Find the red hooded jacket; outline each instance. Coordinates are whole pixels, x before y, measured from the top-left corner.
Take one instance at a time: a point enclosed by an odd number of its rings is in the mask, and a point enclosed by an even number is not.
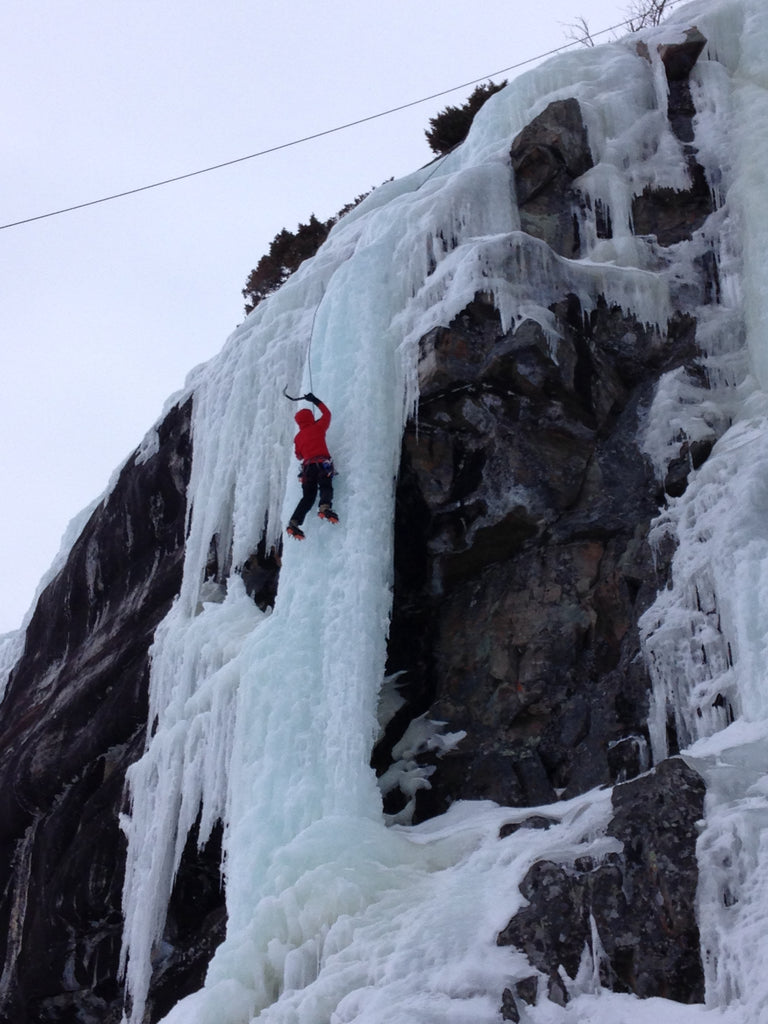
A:
[[[327,460],[331,458],[326,444],[325,435],[331,421],[331,412],[323,402],[319,402],[318,407],[321,413],[320,419],[315,420],[312,411],[308,409],[303,409],[296,413],[295,420],[300,428],[294,439],[294,447],[296,456],[302,463]]]

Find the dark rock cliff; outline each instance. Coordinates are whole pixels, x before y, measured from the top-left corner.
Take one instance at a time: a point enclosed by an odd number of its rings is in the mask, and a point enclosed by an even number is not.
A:
[[[418,419],[404,439],[397,512],[396,591],[389,669],[403,674],[401,689],[408,702],[389,732],[395,741],[411,717],[421,714],[467,736],[449,751],[419,754],[431,785],[416,794],[416,819],[442,812],[456,799],[488,798],[505,805],[537,806],[599,786],[615,786],[612,834],[621,838],[625,853],[610,864],[584,865],[578,871],[548,862],[534,865],[525,882],[528,905],[499,936],[499,943],[519,946],[548,980],[550,998],[566,999],[558,968],[574,976],[589,935],[591,914],[605,955],[604,982],[615,990],[692,1002],[703,1000],[703,977],[693,902],[696,887],[695,826],[703,812],[703,783],[677,759],[649,769],[648,677],[640,651],[637,621],[666,581],[668,552],[650,552],[647,529],[668,495],[683,493],[689,471],[705,459],[712,443],[680,452],[661,488],[639,446],[640,425],[661,374],[681,366],[692,379],[701,378],[695,319],[679,309],[661,336],[603,302],[588,310],[571,294],[552,307],[560,336],[555,347],[530,320],[505,333],[487,297],[480,295],[453,322],[425,339]],[[591,165],[577,102],[554,102],[512,142],[522,226],[562,255],[578,255],[579,240],[573,210],[581,200],[573,181]],[[646,190],[635,205],[636,227],[663,247],[687,240],[713,210],[692,145],[689,73],[705,42],[695,30],[662,55],[671,83],[668,115],[677,136],[685,142],[692,186],[686,193]],[[705,261],[698,266],[700,295],[716,302],[716,270]],[[521,992],[505,993],[503,1017],[517,1021]],[[397,791],[387,794],[386,809],[395,814],[408,799]]]
[[[665,580],[664,552],[651,558],[647,528],[666,498],[638,446],[638,424],[661,374],[678,366],[697,377],[696,322],[679,309],[662,336],[603,302],[587,310],[570,294],[551,307],[561,335],[555,347],[530,320],[506,332],[487,296],[479,295],[453,322],[427,336],[418,419],[406,429],[397,494],[395,596],[388,668],[400,672],[405,702],[373,756],[381,772],[412,718],[424,714],[467,736],[443,756],[424,753],[432,787],[417,794],[416,819],[437,815],[457,799],[487,798],[512,806],[538,805],[614,784],[612,833],[624,851],[603,863],[569,867],[548,861],[535,864],[523,883],[529,905],[510,921],[497,940],[524,950],[532,965],[532,981],[498,994],[504,1018],[514,1020],[545,977],[551,998],[566,999],[559,968],[573,975],[594,921],[604,954],[603,982],[618,990],[691,1002],[703,998],[697,929],[691,908],[696,883],[695,824],[702,812],[703,784],[678,758],[649,769],[647,674],[639,650],[638,619]],[[118,826],[126,768],[141,754],[146,727],[148,653],[154,631],[178,591],[184,546],[185,494],[191,459],[189,402],[171,411],[159,430],[160,449],[146,461],[129,460],[111,494],[94,512],[61,572],[43,592],[27,632],[25,650],[11,677],[0,717],[0,917],[3,948],[0,1019],[17,1022],[118,1022],[123,1002],[117,975],[124,843]],[[514,140],[510,150],[523,229],[568,258],[579,254],[577,179],[592,163],[577,101],[564,99],[548,108]],[[218,876],[219,836],[201,853],[188,843],[156,964],[147,1020],[157,1020],[183,993],[197,987],[226,920]],[[693,184],[689,193],[645,192],[635,203],[636,229],[669,246],[689,236],[711,211],[693,149],[687,75],[703,44],[692,36],[664,55],[671,82],[669,116],[690,160]],[[255,599],[270,601],[279,563],[257,550],[243,573]],[[707,457],[706,443],[681,454],[664,485],[670,495],[683,492],[691,465]],[[716,270],[703,262],[698,290],[717,301]],[[385,809],[396,814],[406,799],[392,791]]]
[[[147,716],[148,651],[156,628],[178,591],[182,567],[187,486],[191,457],[189,434],[191,402],[172,410],[160,428],[158,451],[144,462],[128,461],[108,498],[93,512],[62,570],[42,593],[26,633],[25,649],[10,678],[0,717],[0,869],[3,891],[0,913],[3,972],[0,984],[0,1019],[15,1022],[69,1021],[104,1022],[120,1020],[121,995],[116,972],[122,928],[121,897],[125,849],[118,823],[126,769],[143,750]]]

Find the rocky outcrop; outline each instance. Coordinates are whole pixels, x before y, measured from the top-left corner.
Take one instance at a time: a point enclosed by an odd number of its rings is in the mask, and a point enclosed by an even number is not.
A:
[[[576,259],[580,250],[578,223],[574,208],[580,202],[573,182],[591,167],[593,163],[579,104],[575,99],[554,101],[514,139],[510,152],[511,161],[515,176],[516,198],[522,230],[545,241],[559,255]]]
[[[612,798],[614,815],[606,833],[621,842],[621,851],[598,864],[583,858],[570,865],[540,860],[529,869],[520,890],[528,903],[497,937],[499,946],[512,945],[523,950],[538,974],[506,996],[506,1019],[516,1019],[512,1007],[530,1001],[541,985],[555,1002],[566,1004],[569,983],[577,977],[584,955],[597,964],[602,984],[613,991],[630,992],[640,997],[660,996],[686,1003],[703,1001],[704,989],[695,906],[697,868],[695,857],[696,825],[703,813],[704,786],[698,775],[678,758],[666,761],[649,774],[615,787]]]
[[[431,336],[430,378],[423,382],[418,428],[406,434],[402,462],[403,520],[397,536],[408,534],[398,566],[397,612],[392,630],[391,669],[408,671],[417,710],[469,734],[462,744],[433,762],[432,789],[419,795],[419,815],[432,815],[457,798],[490,798],[506,804],[535,805],[631,777],[647,767],[647,677],[639,651],[637,621],[664,580],[664,563],[651,557],[646,531],[663,497],[638,444],[639,420],[661,372],[695,358],[694,325],[682,317],[662,340],[617,310],[600,307],[586,313],[572,297],[554,308],[561,337],[555,350],[532,321],[504,334],[494,310],[479,298],[450,327]]]
[[[697,162],[694,142],[693,119],[696,112],[689,85],[689,74],[706,44],[706,40],[696,28],[687,31],[685,42],[660,47],[660,56],[665,69],[668,87],[668,100],[667,115],[674,133],[681,143],[691,182],[689,189],[680,192],[669,188],[647,187],[633,201],[632,213],[634,232],[639,235],[653,235],[661,246],[667,247],[691,238],[693,232],[699,229],[714,209],[711,192],[702,168]]]

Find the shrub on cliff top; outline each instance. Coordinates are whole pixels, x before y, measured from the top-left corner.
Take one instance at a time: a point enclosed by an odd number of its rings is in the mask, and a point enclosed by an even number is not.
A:
[[[499,91],[507,84],[506,80],[497,84],[492,81],[477,86],[463,105],[459,107],[449,106],[428,121],[431,127],[425,133],[429,145],[433,152],[442,155],[447,153],[466,138],[476,113],[493,94]]]

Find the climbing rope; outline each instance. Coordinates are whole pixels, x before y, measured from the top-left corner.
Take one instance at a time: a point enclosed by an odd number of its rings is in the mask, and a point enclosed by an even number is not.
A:
[[[311,355],[312,343],[316,318],[324,297],[324,291],[320,299],[315,308],[310,331],[310,337],[307,352],[307,364],[309,380],[309,392],[313,392],[313,386],[311,362]],[[292,401],[300,401],[304,399],[304,395],[293,396],[287,393],[287,385],[283,390],[284,397]]]
[[[311,355],[312,343],[316,318],[324,297],[324,292],[315,309],[311,326],[309,343],[307,353],[307,362],[309,381],[309,392],[313,391],[312,371],[311,362]]]

